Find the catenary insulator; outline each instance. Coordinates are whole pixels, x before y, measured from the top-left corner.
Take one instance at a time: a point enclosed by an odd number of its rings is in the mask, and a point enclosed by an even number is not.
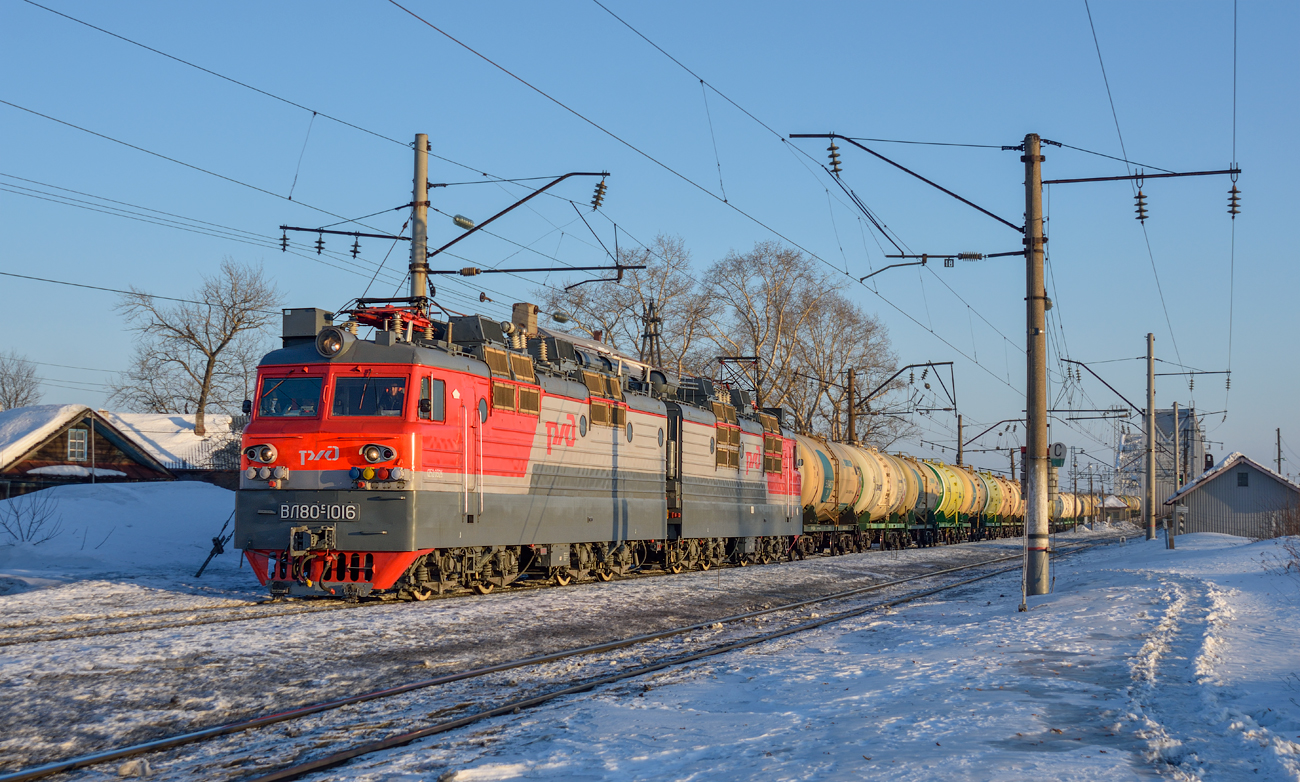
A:
[[[1144,223],[1148,216],[1146,205],[1146,198],[1143,192],[1140,189],[1135,197],[1136,207],[1135,211],[1137,220]]]
[[[317,237],[319,238],[315,241],[316,251],[318,255],[322,254],[323,248],[324,248],[323,233]]]
[[[287,237],[287,232],[282,232],[282,236],[280,241],[281,247],[282,252],[287,252],[287,249],[289,241]]]
[[[360,249],[359,246],[359,238],[354,239],[354,244],[351,250],[351,254],[354,259],[358,257]]]
[[[957,255],[958,259],[968,261],[974,261],[983,260],[985,256],[981,253],[971,252],[964,252]]]
[[[596,185],[591,204],[593,211],[600,208],[603,202],[607,187],[605,182],[603,179]]]
[[[1194,376],[1189,376],[1189,391],[1195,390],[1194,389]]]
[[[842,171],[840,164],[840,156],[838,147],[833,140],[828,148],[831,172],[838,177]]]
[[[909,385],[913,385],[915,379],[914,370],[909,370]]]
[[[1232,217],[1235,220],[1236,215],[1240,213],[1239,207],[1240,205],[1240,192],[1234,183],[1230,191],[1228,212]]]

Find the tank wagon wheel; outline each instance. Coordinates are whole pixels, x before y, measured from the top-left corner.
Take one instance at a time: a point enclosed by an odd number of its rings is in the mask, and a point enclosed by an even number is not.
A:
[[[711,569],[713,565],[713,563],[709,557],[705,557],[700,560],[698,564],[701,571],[707,571]]]

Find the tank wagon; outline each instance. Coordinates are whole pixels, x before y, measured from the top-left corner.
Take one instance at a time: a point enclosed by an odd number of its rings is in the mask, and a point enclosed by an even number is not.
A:
[[[322,309],[286,309],[281,348],[262,358],[243,440],[234,540],[272,595],[360,597],[373,594],[415,600],[458,588],[485,593],[525,576],[564,585],[575,579],[607,580],[650,565],[670,572],[798,558],[820,550],[838,553],[1020,535],[1025,506],[1017,483],[975,469],[800,435],[784,425],[780,409],[757,409],[746,392],[717,387],[707,378],[677,378],[592,340],[540,326],[534,304],[515,304],[510,322],[469,315],[436,320],[411,307],[360,299],[341,324]],[[1090,498],[1061,497],[1052,509],[1057,526],[1093,511]],[[357,337],[361,327],[374,327],[371,340]]]

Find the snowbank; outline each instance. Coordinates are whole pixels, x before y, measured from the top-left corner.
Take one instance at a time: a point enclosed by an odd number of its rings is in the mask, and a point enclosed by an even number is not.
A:
[[[55,537],[40,543],[16,541],[0,529],[0,577],[35,585],[89,579],[162,580],[192,577],[212,547],[211,539],[234,510],[234,493],[199,481],[59,486],[0,502],[0,513],[7,509],[22,510],[48,500],[53,506],[51,517],[36,539],[57,528]],[[232,569],[238,564],[235,552],[229,548],[226,554],[213,560],[219,570]]]

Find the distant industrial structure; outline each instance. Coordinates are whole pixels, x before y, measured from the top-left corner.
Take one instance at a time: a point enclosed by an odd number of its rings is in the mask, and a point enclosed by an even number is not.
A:
[[[1172,511],[1163,507],[1163,501],[1178,491],[1180,487],[1197,478],[1207,469],[1204,431],[1194,408],[1177,410],[1177,428],[1174,408],[1156,409],[1155,416],[1155,496],[1160,507],[1157,515],[1166,519]],[[1145,474],[1144,460],[1146,445],[1144,434],[1139,430],[1120,434],[1115,463],[1116,474],[1114,493],[1144,496]]]

